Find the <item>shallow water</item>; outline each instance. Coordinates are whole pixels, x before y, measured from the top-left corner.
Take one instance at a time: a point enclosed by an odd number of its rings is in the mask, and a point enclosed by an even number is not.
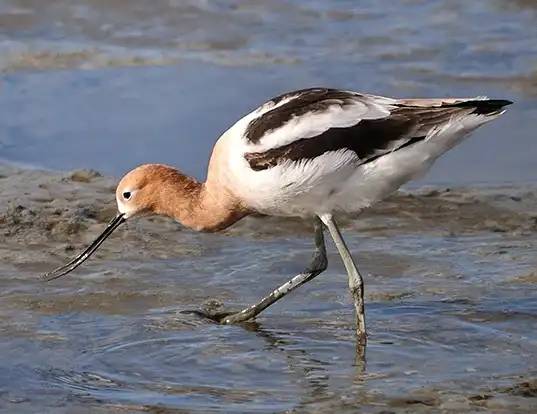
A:
[[[0,160],[0,210],[0,411],[8,413],[121,412],[347,412],[534,412],[537,407],[537,297],[535,263],[536,96],[537,9],[533,2],[500,0],[458,1],[255,1],[197,1],[5,0],[0,3]],[[328,271],[264,313],[257,322],[243,326],[219,326],[190,312],[220,304],[233,310],[251,304],[304,268],[312,252],[311,229],[293,220],[247,219],[221,235],[197,235],[168,220],[141,220],[118,231],[95,257],[72,275],[45,285],[36,277],[66,261],[100,232],[114,211],[113,190],[119,176],[139,163],[165,161],[203,179],[212,143],[231,123],[266,99],[283,91],[314,85],[335,86],[397,96],[463,96],[484,94],[516,101],[507,114],[446,155],[419,184],[441,184],[440,191],[424,189],[386,201],[357,220],[344,220],[345,236],[366,279],[367,313],[371,337],[366,350],[357,347],[344,269],[331,245]],[[88,167],[107,175],[63,172]]]

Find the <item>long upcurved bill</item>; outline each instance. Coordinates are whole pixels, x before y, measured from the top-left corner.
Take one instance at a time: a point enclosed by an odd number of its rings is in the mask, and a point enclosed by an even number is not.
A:
[[[78,267],[88,259],[113,232],[117,228],[126,221],[124,214],[118,213],[110,222],[102,233],[82,252],[76,257],[68,263],[40,277],[45,281],[51,281],[67,274]]]

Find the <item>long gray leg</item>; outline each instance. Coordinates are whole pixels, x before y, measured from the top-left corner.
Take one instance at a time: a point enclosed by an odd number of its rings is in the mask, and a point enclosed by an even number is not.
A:
[[[364,286],[363,279],[357,268],[346,244],[332,215],[324,215],[320,218],[327,226],[345,266],[348,274],[349,282],[349,288],[353,299],[357,317],[357,333],[364,340],[366,340],[366,328],[364,302]]]
[[[303,272],[293,278],[275,290],[256,304],[241,311],[222,318],[221,323],[229,324],[246,321],[254,317],[280,299],[295,289],[313,279],[327,269],[327,258],[323,232],[323,224],[319,218],[315,217],[314,229],[315,231],[315,243],[316,249],[310,266]]]

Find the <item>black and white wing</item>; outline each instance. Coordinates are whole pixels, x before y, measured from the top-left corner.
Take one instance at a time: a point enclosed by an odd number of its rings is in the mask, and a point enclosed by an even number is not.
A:
[[[285,94],[272,99],[238,122],[236,126],[240,129],[245,158],[252,170],[259,171],[274,167],[284,162],[306,162],[329,152],[352,152],[357,163],[365,164],[387,154],[423,140],[437,128],[448,123],[453,116],[465,116],[473,113],[480,115],[496,114],[510,101],[492,100],[485,97],[466,99],[413,99],[401,100],[343,90],[322,88],[311,88]]]

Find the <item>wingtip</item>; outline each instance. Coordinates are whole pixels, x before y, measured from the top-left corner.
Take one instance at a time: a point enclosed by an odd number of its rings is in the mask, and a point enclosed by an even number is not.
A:
[[[503,99],[489,99],[487,102],[495,104],[495,105],[503,107],[506,106],[512,105],[514,102],[509,100]]]
[[[514,102],[509,100],[503,99],[493,99],[485,95],[481,95],[474,98],[464,101],[476,101],[493,102],[499,104],[497,105],[506,106],[513,104]]]
[[[478,97],[480,98],[463,101],[450,105],[463,108],[472,108],[474,109],[472,113],[480,115],[496,115],[505,112],[505,107],[513,104],[513,102],[509,100],[501,99],[496,99],[484,98]]]

